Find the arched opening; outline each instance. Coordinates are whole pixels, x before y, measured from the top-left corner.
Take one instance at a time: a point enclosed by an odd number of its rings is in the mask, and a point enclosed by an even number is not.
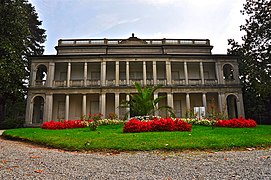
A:
[[[234,70],[233,68],[232,65],[228,64],[225,64],[223,67],[223,74],[224,80],[234,80],[234,72],[233,74]]]
[[[47,76],[47,67],[44,65],[42,64],[37,67],[36,80],[36,86],[44,86],[46,82]]]
[[[238,118],[237,105],[237,100],[236,96],[232,95],[229,95],[227,98],[227,104],[228,118],[230,119],[234,118]]]
[[[33,109],[33,114],[32,123],[35,124],[39,124],[43,122],[44,110],[44,101],[43,97],[39,96],[38,96],[34,98]]]

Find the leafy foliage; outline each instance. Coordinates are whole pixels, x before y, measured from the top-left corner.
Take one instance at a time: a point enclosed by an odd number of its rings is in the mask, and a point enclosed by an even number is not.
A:
[[[38,16],[33,6],[26,0],[2,0],[0,3],[0,40],[0,88],[0,122],[7,118],[6,115],[7,101],[12,101],[12,104],[16,104],[19,101],[24,101],[24,96],[26,92],[26,86],[29,78],[30,64],[28,57],[30,55],[42,55],[44,47],[41,45],[45,40],[46,36],[44,35],[45,31],[39,27],[42,22],[38,20]]]
[[[154,92],[159,88],[161,88],[159,86],[153,87],[147,87],[143,89],[140,85],[139,83],[135,82],[135,87],[138,93],[136,94],[129,94],[130,97],[128,101],[124,101],[121,105],[120,107],[123,108],[128,108],[130,109],[130,113],[134,116],[143,116],[154,115],[154,112],[157,111],[164,109],[165,109],[172,115],[170,116],[175,116],[173,112],[173,111],[172,107],[168,106],[167,105],[158,107],[158,103],[163,99],[166,97],[164,96],[160,96],[154,99]]]
[[[244,9],[240,12],[244,15],[248,16],[245,24],[240,26],[240,30],[245,32],[245,35],[242,37],[243,43],[241,44],[232,39],[229,40],[229,45],[231,45],[231,49],[228,50],[228,54],[235,55],[239,56],[239,69],[241,80],[243,86],[244,102],[246,116],[258,119],[262,118],[264,116],[271,118],[271,108],[270,110],[271,102],[271,27],[271,0],[246,0],[246,2],[244,5]]]

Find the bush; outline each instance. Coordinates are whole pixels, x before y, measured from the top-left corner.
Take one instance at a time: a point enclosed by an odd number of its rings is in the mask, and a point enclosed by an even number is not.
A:
[[[246,119],[241,116],[237,119],[238,118],[234,118],[229,120],[218,120],[216,124],[215,125],[215,126],[222,127],[240,128],[252,128],[257,126],[257,124],[254,120],[250,119]]]
[[[126,133],[146,132],[155,131],[191,131],[193,126],[185,122],[180,119],[177,119],[175,120],[171,118],[164,118],[156,119],[148,121],[141,121],[135,118],[134,118],[124,124],[123,132]]]
[[[91,119],[92,120],[65,120],[62,122],[56,122],[52,120],[48,122],[44,122],[42,125],[42,128],[45,129],[54,129],[52,130],[63,129],[80,128],[88,127],[92,130],[96,130],[97,127],[101,125],[112,125],[123,124],[123,121],[117,120],[104,119],[96,120],[95,121]]]
[[[54,129],[52,130],[61,129],[66,129],[77,128],[81,128],[86,127],[86,124],[82,122],[84,121],[78,120],[65,120],[62,122],[56,122],[52,120],[48,122],[44,122],[42,125],[42,128],[45,129]]]
[[[23,127],[24,121],[24,119],[22,118],[17,118],[9,117],[11,118],[7,118],[5,121],[1,122],[0,123],[0,129],[10,129],[19,128]]]

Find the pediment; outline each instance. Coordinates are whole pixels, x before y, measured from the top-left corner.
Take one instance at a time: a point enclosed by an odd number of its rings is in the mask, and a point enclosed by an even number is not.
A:
[[[134,33],[132,33],[132,37],[127,38],[129,39],[123,40],[119,43],[122,44],[129,44],[133,45],[136,44],[134,45],[141,44],[147,44],[147,42],[134,36]]]

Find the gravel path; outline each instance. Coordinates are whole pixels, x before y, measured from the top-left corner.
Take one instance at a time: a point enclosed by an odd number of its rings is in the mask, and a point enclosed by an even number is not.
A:
[[[160,179],[164,180],[179,179],[271,179],[271,148],[263,150],[239,151],[215,152],[196,152],[198,151],[178,153],[156,151],[148,152],[111,153],[86,153],[70,152],[54,149],[49,149],[20,142],[5,140],[0,138],[0,179],[92,179]]]

